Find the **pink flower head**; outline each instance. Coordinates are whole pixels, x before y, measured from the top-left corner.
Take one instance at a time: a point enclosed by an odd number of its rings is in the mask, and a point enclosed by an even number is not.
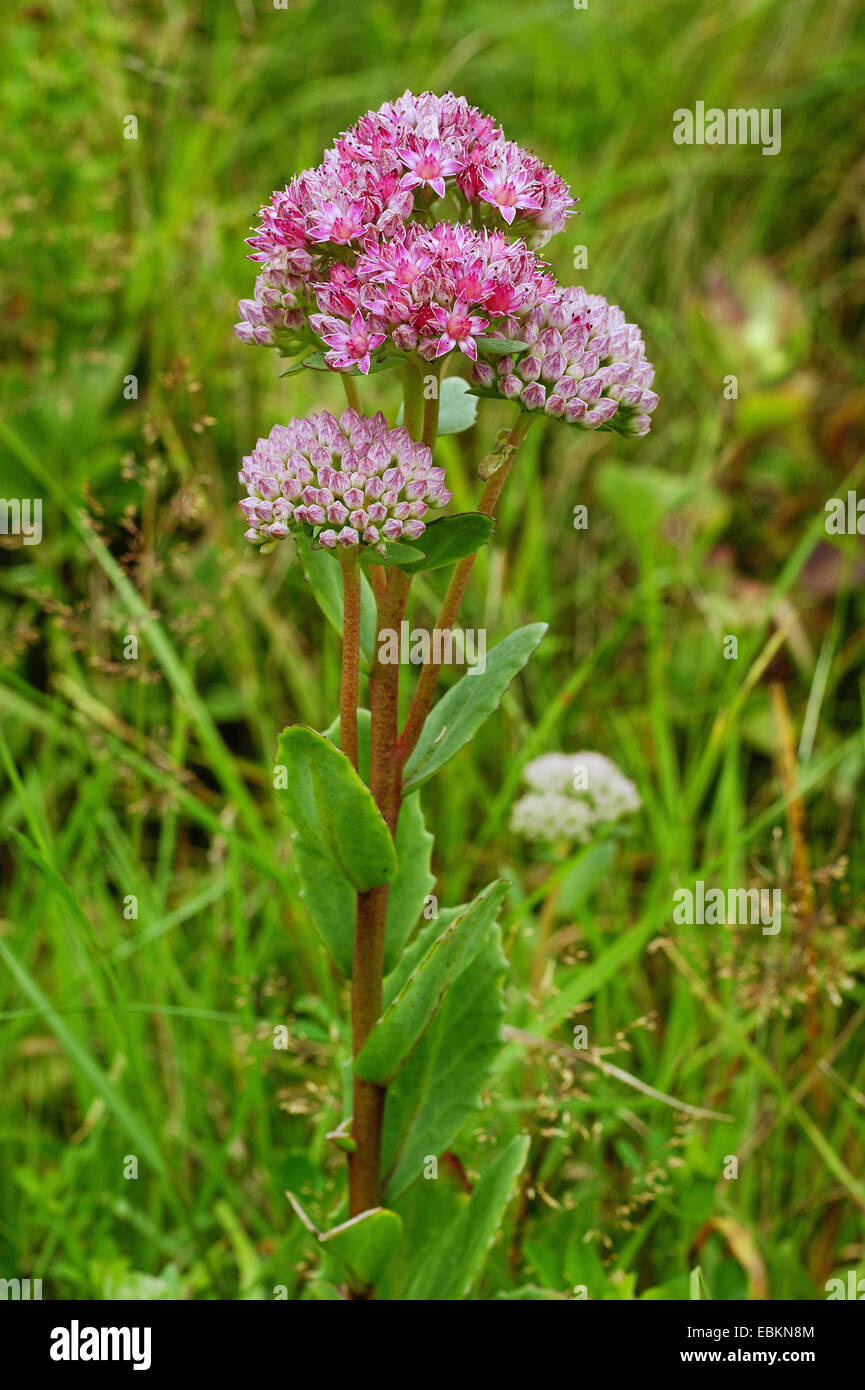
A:
[[[507,139],[494,120],[452,93],[408,93],[363,116],[337,139],[316,168],[301,171],[260,210],[260,223],[248,243],[261,271],[254,298],[242,300],[236,333],[243,341],[296,351],[304,342],[340,334],[340,343],[328,343],[327,364],[337,370],[366,362],[375,336],[384,332],[400,351],[417,351],[430,360],[445,338],[432,305],[440,305],[453,318],[460,302],[470,316],[482,314],[492,320],[519,318],[534,308],[543,292],[529,246],[541,246],[574,210],[574,199],[559,176],[534,155]],[[448,189],[457,205],[457,224],[436,220],[435,206],[415,209],[415,190],[430,188],[439,199]],[[516,223],[526,241],[494,243],[489,228],[502,218],[508,227]],[[359,310],[370,338],[366,347],[352,340],[354,317]],[[471,355],[473,333],[446,336]],[[346,321],[341,328],[315,326],[319,315]]]
[[[444,507],[452,496],[445,486],[445,469],[433,466],[430,449],[413,441],[405,428],[390,430],[382,413],[368,417],[348,408],[338,419],[327,412],[275,426],[267,439],[260,439],[237,476],[247,492],[240,504],[247,522],[246,538],[256,545],[271,545],[288,534],[306,529],[324,547],[367,545],[383,551],[386,540],[417,539],[424,533],[428,509]]]
[[[463,166],[459,159],[442,154],[440,141],[434,138],[428,141],[414,140],[414,148],[402,147],[397,152],[400,158],[409,170],[401,179],[400,186],[405,189],[412,189],[427,183],[440,198],[445,195],[445,178],[458,173]]]
[[[385,341],[384,332],[371,331],[367,326],[359,309],[355,309],[348,327],[341,320],[325,315],[313,315],[311,319],[312,326],[319,332],[323,342],[332,350],[326,354],[327,363],[336,370],[345,371],[357,365],[362,374],[368,374],[370,367],[370,354]]]

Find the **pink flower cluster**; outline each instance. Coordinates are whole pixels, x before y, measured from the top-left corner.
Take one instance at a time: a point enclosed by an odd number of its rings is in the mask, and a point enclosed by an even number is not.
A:
[[[441,98],[429,92],[416,97],[407,91],[400,99],[364,116],[335,143],[340,158],[372,163],[389,159],[395,150],[401,165],[400,189],[445,196],[447,178],[454,178],[453,192],[483,217],[489,212],[502,217],[509,226],[517,218],[530,224],[541,243],[563,228],[576,203],[562,179],[534,155],[507,139],[493,119],[449,92]]]
[[[349,408],[338,419],[327,412],[275,426],[267,439],[261,439],[237,476],[249,494],[240,503],[249,524],[245,537],[254,544],[270,546],[294,529],[309,528],[323,547],[367,545],[384,552],[384,541],[415,540],[424,533],[427,510],[445,506],[452,496],[444,486],[444,469],[432,466],[430,449],[412,441],[406,428],[389,429],[382,413],[367,417]]]
[[[507,317],[518,320],[545,302],[553,294],[554,282],[522,241],[511,241],[498,232],[475,231],[465,226],[440,223],[430,228],[410,223],[393,239],[373,243],[357,255],[354,270],[339,264],[332,266],[327,281],[316,287],[316,300],[321,312],[311,315],[311,324],[329,350],[326,362],[338,371],[357,365],[364,374],[370,367],[370,353],[387,340],[393,348],[432,359],[457,348],[473,360],[477,359],[476,338]]]
[[[517,216],[547,237],[563,228],[576,203],[562,179],[535,156],[508,140],[492,119],[450,92],[441,97],[428,92],[416,97],[407,91],[399,100],[367,114],[336,140],[319,167],[300,174],[261,211],[262,226],[249,243],[255,250],[255,259],[271,263],[280,255],[325,244],[342,245],[364,241],[370,233],[389,236],[416,212],[425,213],[431,203],[447,194],[446,180],[452,179],[458,217],[476,203],[479,216],[498,215],[510,226]]]
[[[525,352],[496,356],[493,364],[477,362],[473,372],[475,383],[484,390],[517,401],[525,411],[540,411],[583,429],[610,428],[627,435],[645,435],[650,430],[651,414],[660,399],[651,389],[655,368],[646,360],[643,339],[637,326],[626,322],[622,310],[597,295],[587,295],[582,288],[557,289],[528,314],[524,322],[507,324],[501,335],[527,343]]]
[[[337,140],[318,168],[298,174],[261,212],[261,225],[249,242],[262,268],[253,299],[241,301],[237,334],[243,341],[278,346],[311,341],[307,318],[311,312],[334,316],[326,298],[343,271],[363,272],[354,262],[405,244],[413,233],[469,218],[480,234],[502,226],[540,246],[562,227],[576,204],[563,180],[535,156],[506,139],[494,120],[454,95],[406,94],[366,115]],[[463,336],[447,332],[447,323],[438,323],[437,345],[450,336],[455,346],[477,335],[459,322],[466,315],[452,304],[430,297]],[[366,363],[363,332],[371,342],[383,329],[367,324],[363,312],[352,334],[350,365]]]

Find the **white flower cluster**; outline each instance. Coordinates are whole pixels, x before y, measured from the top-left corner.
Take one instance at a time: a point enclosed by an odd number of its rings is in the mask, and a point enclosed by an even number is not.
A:
[[[611,760],[598,753],[584,751],[573,754],[550,753],[533,760],[524,770],[524,779],[531,790],[514,805],[510,829],[529,840],[588,842],[598,826],[614,822],[640,807],[641,800],[636,787]]]

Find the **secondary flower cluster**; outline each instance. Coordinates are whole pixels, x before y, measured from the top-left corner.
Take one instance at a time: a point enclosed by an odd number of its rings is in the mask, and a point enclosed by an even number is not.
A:
[[[573,754],[545,754],[529,763],[522,775],[531,790],[517,802],[512,812],[511,829],[530,840],[588,843],[597,827],[614,822],[640,807],[641,801],[635,786],[611,760],[598,753],[584,751]]]
[[[645,348],[639,328],[626,322],[623,312],[598,295],[589,295],[581,288],[557,288],[538,302],[521,323],[515,319],[496,330],[503,336],[528,344],[524,352],[497,356],[494,366],[487,362],[476,362],[473,373],[477,386],[518,402],[525,411],[540,411],[586,430],[607,426],[629,435],[644,435],[649,431],[651,414],[659,400],[651,388],[655,369],[645,358]]]
[[[412,540],[423,535],[427,510],[445,506],[452,496],[444,487],[444,469],[432,466],[430,449],[412,441],[406,428],[389,429],[382,413],[367,417],[349,408],[337,419],[326,411],[274,427],[267,439],[261,439],[237,476],[249,494],[240,504],[249,523],[245,538],[257,545],[271,545],[293,530],[309,529],[323,547],[367,545],[383,550],[385,541]]]
[[[353,344],[381,345],[389,328],[406,328],[405,342],[416,332],[432,357],[449,336],[454,346],[478,334],[461,323],[484,296],[454,296],[431,275],[413,290],[408,319],[393,305],[394,318],[383,312],[370,319],[360,287],[403,256],[437,248],[419,244],[416,233],[468,218],[479,233],[504,226],[540,245],[563,226],[575,203],[562,179],[536,157],[505,138],[498,124],[458,96],[409,93],[365,116],[338,139],[317,168],[300,173],[261,210],[261,225],[249,242],[261,267],[253,298],[241,301],[236,333],[244,342],[298,348],[311,340],[310,314],[333,315],[333,291],[357,292],[359,301],[347,315]],[[477,245],[450,250],[455,270],[470,280],[476,260],[485,263],[505,242],[498,242],[486,253],[482,234]],[[530,279],[541,277],[524,244],[515,243],[515,254],[531,265]],[[352,366],[366,363],[367,351],[337,352]],[[432,321],[413,322],[420,307],[426,307]],[[462,338],[446,332],[449,319]],[[431,327],[441,329],[430,347]]]

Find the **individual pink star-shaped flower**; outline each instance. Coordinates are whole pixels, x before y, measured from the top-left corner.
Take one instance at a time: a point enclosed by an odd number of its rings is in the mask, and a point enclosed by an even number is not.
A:
[[[515,171],[509,175],[483,168],[480,198],[498,208],[508,225],[513,223],[517,210],[527,210],[540,211],[541,203],[528,191],[533,185],[533,181],[527,172],[520,170]]]
[[[431,139],[424,144],[423,148],[415,150],[402,147],[397,151],[400,158],[408,167],[408,171],[401,180],[400,186],[408,190],[424,184],[430,185],[439,197],[443,197],[445,193],[445,177],[457,174],[463,167],[462,162],[454,158],[442,155],[439,139]]]
[[[363,235],[365,228],[363,202],[352,201],[343,206],[336,202],[326,203],[316,214],[310,223],[309,232],[314,241],[321,242],[325,241],[337,244],[346,244]]]
[[[461,301],[472,303],[486,300],[487,296],[495,290],[495,282],[491,275],[486,271],[482,260],[477,259],[457,273],[455,285],[457,293]]]
[[[459,347],[461,351],[473,361],[477,361],[477,349],[474,337],[480,335],[488,325],[488,320],[482,317],[469,314],[465,305],[460,301],[450,310],[437,304],[431,307],[430,323],[442,329],[435,354],[440,357],[455,347]]]
[[[332,350],[326,354],[327,363],[337,370],[347,370],[356,364],[362,374],[368,374],[370,367],[370,354],[385,341],[385,333],[368,330],[360,310],[355,310],[349,326],[337,319],[326,315],[314,315],[310,320],[315,331],[319,333],[324,343]]]

